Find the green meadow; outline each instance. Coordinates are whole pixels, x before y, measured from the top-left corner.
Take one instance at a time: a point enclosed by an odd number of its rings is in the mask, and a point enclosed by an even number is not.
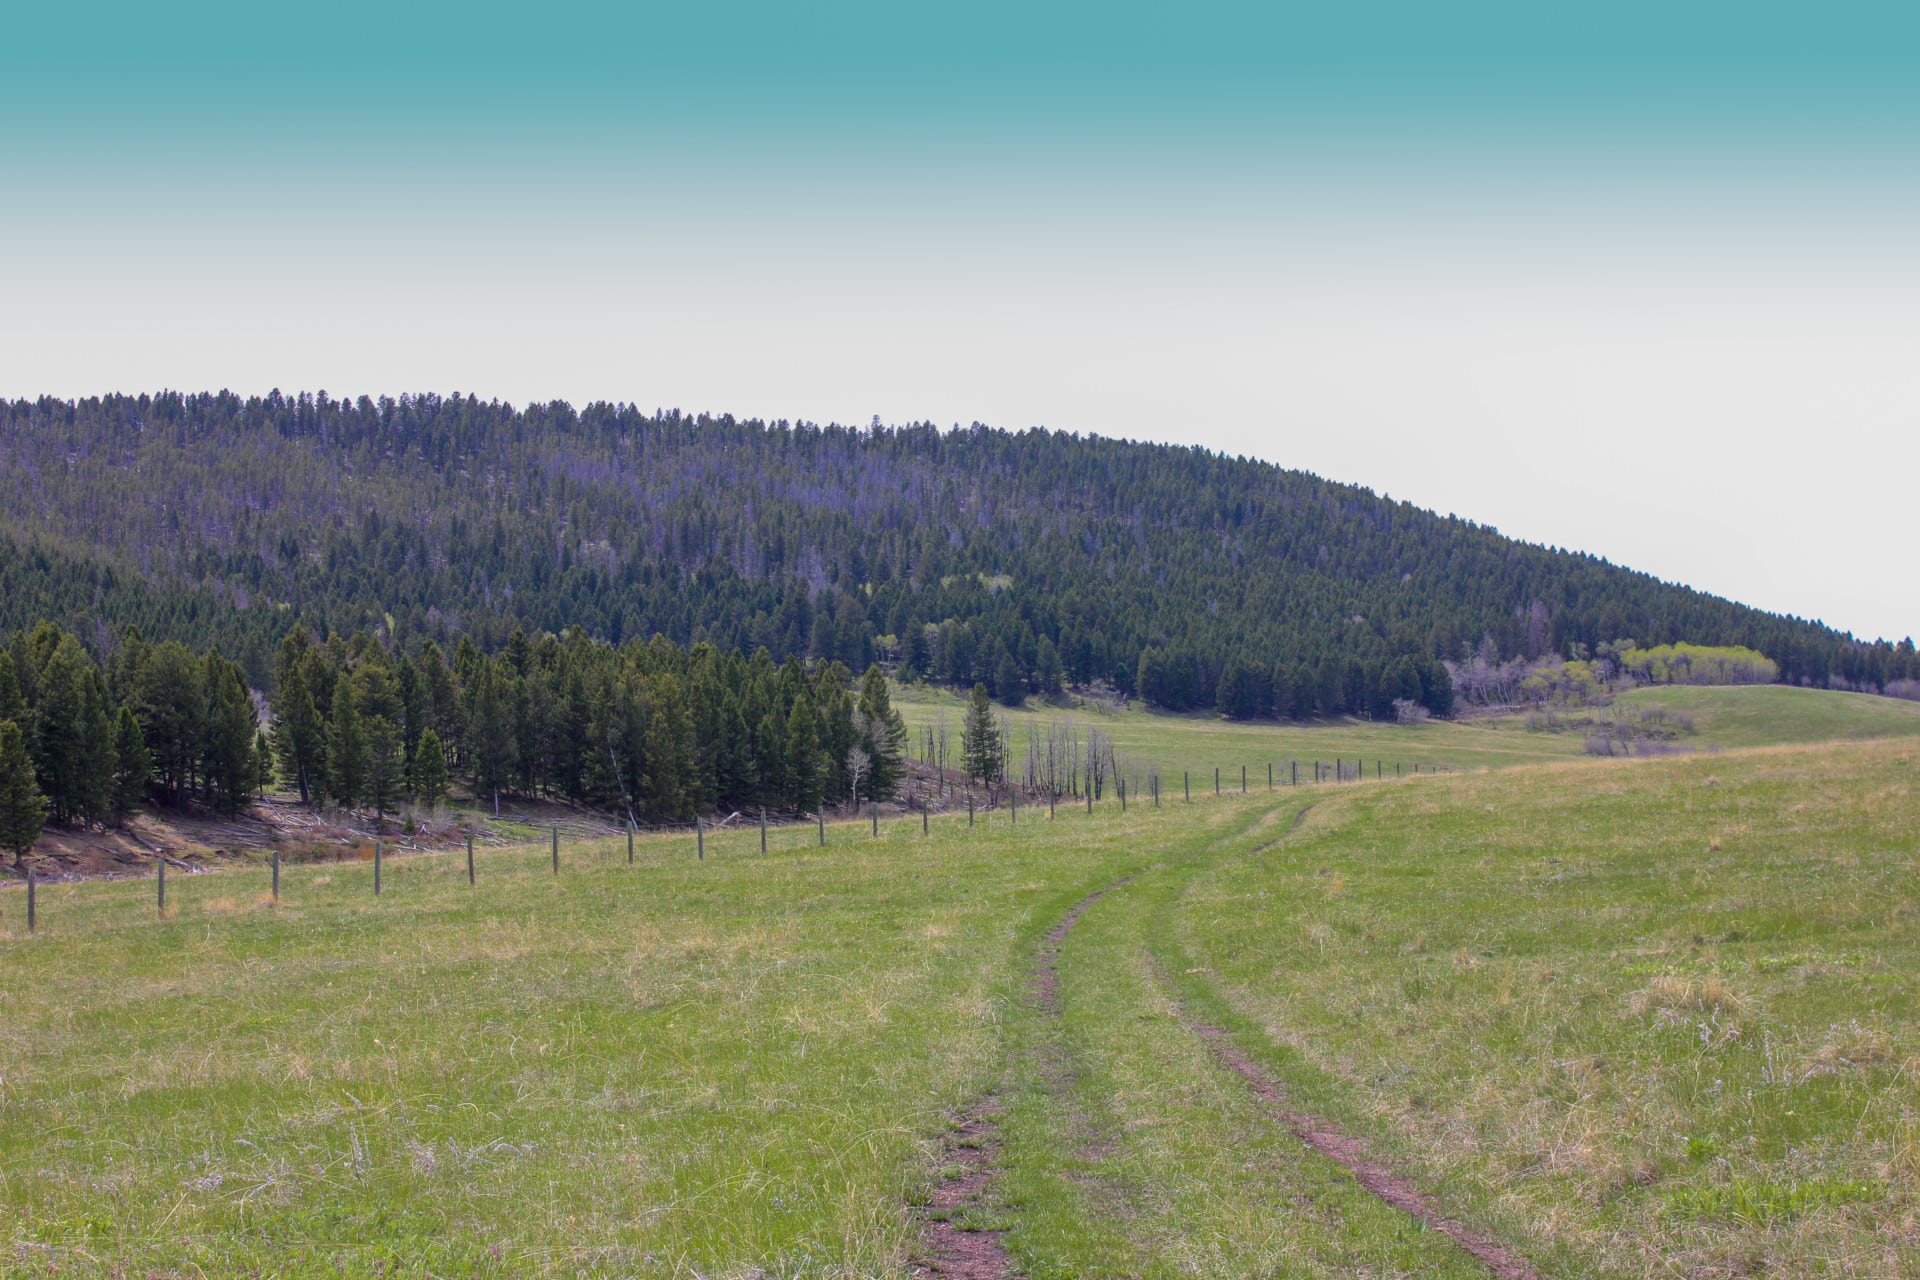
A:
[[[1225,749],[1352,758],[1363,733],[1460,747],[1381,757],[1456,765],[1460,773],[1148,803],[987,815],[829,825],[824,849],[811,826],[708,835],[704,860],[686,837],[567,843],[557,877],[544,846],[480,852],[474,886],[459,855],[389,860],[378,899],[369,863],[289,866],[276,905],[263,868],[170,878],[164,919],[147,881],[41,886],[39,934],[26,936],[18,882],[0,893],[0,1274],[83,1276],[544,1276],[907,1277],[925,1259],[921,1208],[951,1169],[955,1126],[985,1105],[996,1126],[985,1198],[958,1211],[963,1225],[996,1229],[1019,1272],[1030,1276],[1481,1276],[1481,1264],[1300,1143],[1196,1028],[1204,1021],[1284,1088],[1287,1103],[1341,1128],[1457,1218],[1559,1277],[1769,1274],[1895,1277],[1920,1272],[1920,742],[1894,738],[1638,760],[1584,760],[1563,736],[1506,727],[1236,727],[1126,712],[1109,718],[1121,749],[1201,762]],[[1696,707],[1703,743],[1758,731]],[[1079,904],[1085,911],[1055,949],[1047,937]]]

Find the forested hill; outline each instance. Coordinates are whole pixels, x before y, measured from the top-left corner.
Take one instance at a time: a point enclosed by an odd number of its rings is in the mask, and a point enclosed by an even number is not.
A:
[[[1875,685],[1911,666],[1911,646],[1861,645],[1825,627],[1761,612],[1581,555],[1553,551],[1297,471],[1198,450],[1034,431],[843,428],[643,412],[628,406],[506,405],[430,394],[395,400],[168,395],[0,402],[0,632],[52,619],[104,650],[130,622],[150,638],[220,645],[261,688],[271,685],[274,649],[296,619],[326,630],[385,632],[402,644],[464,635],[493,650],[513,632],[579,628],[614,643],[647,636],[843,661],[857,672],[878,656],[939,679],[1039,686],[1100,679],[1131,692],[1146,665],[1155,699],[1173,706],[1211,703],[1220,670],[1238,658],[1258,669],[1449,658],[1487,638],[1507,657],[1626,639],[1750,645],[1777,660],[1784,680]]]

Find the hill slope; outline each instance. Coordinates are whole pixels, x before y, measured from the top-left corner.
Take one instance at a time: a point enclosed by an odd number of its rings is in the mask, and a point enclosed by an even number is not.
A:
[[[1281,467],[1194,450],[1036,431],[837,428],[643,412],[621,405],[511,407],[467,398],[242,398],[227,394],[0,402],[0,485],[10,497],[0,552],[0,632],[52,617],[104,646],[129,621],[156,637],[219,643],[264,687],[274,645],[293,619],[409,637],[466,635],[493,649],[516,627],[557,631],[572,624],[612,641],[648,635],[864,663],[888,655],[939,680],[1050,684],[1060,678],[1133,687],[1143,651],[1157,651],[1167,705],[1207,705],[1225,663],[1357,661],[1378,672],[1399,657],[1451,656],[1489,634],[1505,655],[1529,655],[1624,638],[1751,645],[1776,659],[1787,681],[1877,683],[1910,672],[1911,649],[1859,645],[1820,625],[1770,615],[1587,557],[1516,542],[1485,528]]]

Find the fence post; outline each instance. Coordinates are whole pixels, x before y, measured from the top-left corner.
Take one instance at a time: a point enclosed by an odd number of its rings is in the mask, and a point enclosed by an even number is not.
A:
[[[1049,802],[1049,821],[1053,820],[1055,816],[1057,800],[1057,790],[1050,786],[1048,794]]]
[[[1297,759],[1290,759],[1289,763],[1290,767],[1290,786],[1297,787],[1298,781]]]
[[[1248,789],[1247,778],[1247,767],[1243,762],[1242,769],[1242,794],[1245,795]]]
[[[826,844],[824,828],[824,802],[816,812],[818,832],[818,838],[820,847],[824,848]]]
[[[877,798],[870,797],[869,805],[872,835],[877,836]]]
[[[1215,778],[1215,782],[1216,798],[1221,794],[1220,773],[1220,769],[1216,766],[1214,770]]]
[[[559,872],[559,853],[558,830],[556,823],[551,829],[551,853],[552,873],[557,876]]]
[[[703,818],[696,814],[696,840],[697,860],[704,861],[704,825]]]
[[[761,805],[759,813],[760,825],[760,850],[762,857],[767,854],[767,823],[765,806]]]
[[[277,904],[280,896],[280,867],[281,859],[279,847],[275,846],[272,852],[271,860],[272,870],[272,900]]]
[[[36,896],[37,880],[35,871],[30,865],[27,869],[26,893],[27,903],[27,926],[29,934],[33,934],[37,927],[37,909]]]
[[[1090,778],[1085,792],[1086,808],[1089,815],[1093,814],[1093,785]]]
[[[1270,791],[1274,789],[1273,774],[1273,766],[1272,762],[1267,762],[1267,776],[1268,788]]]
[[[1008,794],[1009,799],[1010,825],[1017,825],[1017,810],[1018,798],[1017,789],[1010,788]]]
[[[377,897],[382,891],[383,844],[377,838],[374,859],[374,892]]]
[[[1190,771],[1183,771],[1183,790],[1186,803],[1191,803],[1190,782]]]
[[[1157,809],[1160,803],[1159,796],[1159,780],[1156,772],[1151,777],[1152,803],[1154,808]]]
[[[635,839],[635,825],[632,819],[628,820],[626,833],[627,859],[629,865],[633,864],[635,857],[634,853]]]
[[[975,824],[975,805],[973,793],[969,790],[968,797],[968,805],[969,827],[971,830]]]
[[[922,812],[923,824],[923,836],[928,835],[930,831],[929,820],[929,806],[923,797],[920,807]]]
[[[470,887],[475,885],[474,838],[471,829],[466,834],[465,844],[466,848],[467,871]]]
[[[157,912],[164,917],[166,901],[166,888],[165,883],[166,861],[163,853],[157,860]]]
[[[1118,791],[1118,796],[1122,814],[1126,814],[1126,792],[1124,778],[1116,778],[1116,783]]]

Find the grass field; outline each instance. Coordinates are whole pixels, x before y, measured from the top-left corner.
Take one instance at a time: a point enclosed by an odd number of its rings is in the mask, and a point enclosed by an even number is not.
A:
[[[482,853],[473,889],[457,856],[389,861],[378,900],[367,864],[290,867],[278,908],[253,870],[171,880],[169,918],[155,919],[151,882],[43,886],[40,935],[24,936],[18,887],[0,895],[0,1273],[75,1276],[907,1276],[921,1248],[916,1211],[942,1177],[944,1138],[983,1097],[993,1098],[995,1179],[962,1221],[997,1229],[1029,1276],[1477,1276],[1480,1264],[1300,1145],[1194,1029],[1204,1019],[1284,1085],[1290,1102],[1344,1128],[1455,1215],[1562,1277],[1811,1274],[1890,1277],[1920,1273],[1920,942],[1920,743],[1899,740],[1643,761],[1589,761],[1249,796],[1008,822],[884,820],[877,840],[862,825],[778,830],[764,859],[753,831],[709,837],[705,862],[686,838],[643,838],[631,868],[622,842],[568,845],[555,878],[543,847]],[[1083,903],[1054,960],[1047,935]],[[1138,742],[1188,731],[1146,722]]]
[[[999,708],[1011,728],[1015,759],[1023,759],[1028,726],[1066,719],[1110,734],[1118,752],[1141,768],[1160,767],[1165,787],[1178,787],[1182,771],[1190,773],[1196,791],[1212,789],[1214,768],[1221,769],[1223,789],[1237,790],[1243,765],[1253,786],[1264,786],[1269,763],[1284,780],[1290,759],[1310,778],[1312,761],[1362,761],[1370,776],[1381,762],[1389,775],[1396,765],[1466,770],[1581,758],[1585,754],[1582,733],[1529,730],[1526,713],[1404,726],[1350,719],[1305,725],[1282,722],[1229,722],[1210,712],[1178,715],[1148,710],[1136,703],[1121,711],[1104,713],[1080,707],[1057,708],[1035,703],[1016,709]],[[1622,694],[1618,702],[1629,708],[1661,707],[1690,714],[1695,727],[1676,741],[1681,748],[1708,751],[1783,744],[1920,736],[1920,704],[1873,696],[1770,686],[1648,687]],[[966,699],[939,688],[911,686],[895,691],[896,704],[914,731],[945,721],[956,760]]]

